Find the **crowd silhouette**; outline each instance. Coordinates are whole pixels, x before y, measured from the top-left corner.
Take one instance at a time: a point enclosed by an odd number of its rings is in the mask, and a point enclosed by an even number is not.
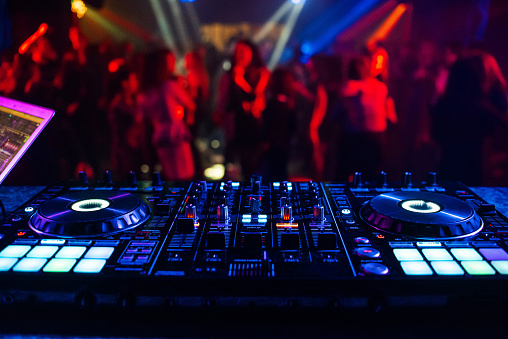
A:
[[[347,180],[357,170],[372,178],[381,170],[397,172],[409,171],[421,175],[428,171],[438,171],[442,178],[462,181],[470,185],[507,184],[508,145],[505,130],[508,125],[507,84],[494,57],[485,50],[453,44],[439,46],[431,41],[421,41],[417,47],[402,45],[390,53],[380,44],[366,47],[364,52],[318,54],[303,62],[298,55],[273,70],[268,69],[256,45],[244,38],[232,39],[230,55],[202,45],[183,55],[159,46],[151,46],[142,51],[135,51],[132,45],[107,42],[91,45],[74,26],[69,32],[69,49],[59,53],[53,48],[50,37],[41,36],[24,55],[10,50],[2,51],[0,69],[0,95],[56,109],[55,118],[9,178],[11,183],[39,184],[75,178],[78,171],[83,170],[99,179],[102,171],[111,170],[120,180],[129,170],[147,175],[157,170],[167,180],[204,179],[204,169],[218,162],[224,165],[226,179],[247,180],[254,174],[262,175],[269,180]]]

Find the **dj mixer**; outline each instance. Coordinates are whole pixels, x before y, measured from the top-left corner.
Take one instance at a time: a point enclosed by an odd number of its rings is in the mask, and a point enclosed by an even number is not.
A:
[[[98,308],[104,306],[149,309],[163,307],[285,307],[353,309],[461,305],[465,303],[502,303],[508,299],[508,219],[462,183],[438,181],[435,173],[430,173],[425,181],[413,181],[411,173],[405,173],[401,182],[388,182],[383,171],[374,181],[362,180],[362,173],[356,173],[353,182],[268,182],[257,176],[246,182],[163,182],[158,174],[154,174],[153,180],[138,182],[132,172],[127,183],[115,184],[107,172],[103,181],[91,184],[83,171],[76,183],[48,186],[0,222],[0,302],[3,306],[32,304]]]

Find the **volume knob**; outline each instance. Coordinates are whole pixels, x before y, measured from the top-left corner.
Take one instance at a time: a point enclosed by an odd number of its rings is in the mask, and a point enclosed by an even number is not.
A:
[[[229,219],[228,206],[224,204],[222,204],[217,207],[217,220],[220,222],[227,222]]]
[[[325,220],[325,215],[324,206],[323,206],[319,204],[318,205],[314,205],[313,210],[313,220],[321,222]]]
[[[281,215],[280,217],[281,221],[287,222],[291,222],[293,220],[292,211],[292,206],[288,204],[286,204],[281,207]]]

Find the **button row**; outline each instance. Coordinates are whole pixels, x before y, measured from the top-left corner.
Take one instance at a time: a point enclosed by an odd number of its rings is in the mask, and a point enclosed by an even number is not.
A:
[[[44,272],[68,272],[74,267],[73,271],[79,273],[97,273],[101,271],[103,267],[114,251],[114,247],[95,246],[88,249],[84,246],[67,246],[63,247],[55,246],[36,246],[32,247],[28,245],[9,245],[0,252],[0,271],[7,271],[11,269],[16,272],[38,272],[42,267]],[[84,258],[79,260],[82,256]]]

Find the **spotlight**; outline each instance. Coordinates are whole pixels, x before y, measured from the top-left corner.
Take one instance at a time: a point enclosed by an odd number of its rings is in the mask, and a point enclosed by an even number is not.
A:
[[[296,5],[297,4],[303,3],[305,0],[290,0],[291,3]]]

